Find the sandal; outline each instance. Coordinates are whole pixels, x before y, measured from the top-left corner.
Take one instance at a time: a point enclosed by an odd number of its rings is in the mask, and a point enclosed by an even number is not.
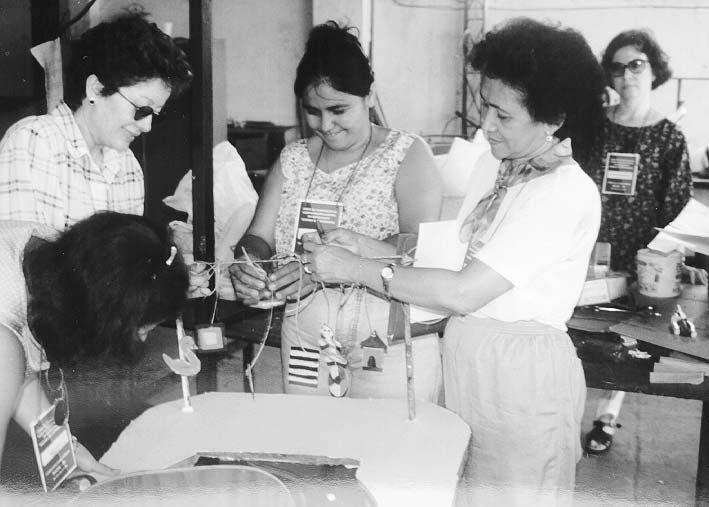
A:
[[[594,428],[586,435],[584,449],[587,454],[594,455],[600,455],[610,450],[616,429],[621,427],[619,423],[596,420],[593,423]]]

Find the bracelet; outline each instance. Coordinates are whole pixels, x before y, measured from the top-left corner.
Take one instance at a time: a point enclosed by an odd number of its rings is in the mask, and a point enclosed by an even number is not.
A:
[[[273,254],[271,247],[263,238],[252,234],[245,234],[238,243],[234,246],[234,258],[236,259],[242,256],[242,248],[259,259],[269,259]]]

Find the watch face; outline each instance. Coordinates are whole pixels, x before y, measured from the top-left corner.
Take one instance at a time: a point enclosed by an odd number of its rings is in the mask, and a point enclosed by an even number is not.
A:
[[[394,272],[391,266],[387,266],[381,270],[381,277],[385,279],[390,280],[393,278]]]

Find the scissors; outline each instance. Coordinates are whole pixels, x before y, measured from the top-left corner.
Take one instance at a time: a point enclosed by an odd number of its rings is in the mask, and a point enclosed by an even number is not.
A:
[[[594,310],[592,311],[601,312],[603,311],[608,312],[618,312],[651,316],[661,316],[661,313],[657,312],[653,306],[641,306],[634,309],[632,307],[628,307],[620,305],[614,306],[610,306],[594,305],[590,307]]]

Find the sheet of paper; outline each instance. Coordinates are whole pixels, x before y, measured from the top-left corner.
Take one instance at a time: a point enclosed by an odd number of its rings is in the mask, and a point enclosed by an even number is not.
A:
[[[657,363],[654,367],[654,372],[673,373],[697,373],[701,372],[704,376],[708,372],[694,364],[683,364],[681,365],[677,364]]]
[[[702,383],[704,380],[704,372],[655,372],[650,372],[650,383],[685,383],[697,385]]]
[[[686,206],[675,219],[669,224],[648,244],[649,248],[665,252],[675,250],[679,245],[704,254],[709,255],[709,207],[694,199],[690,199]]]
[[[678,372],[685,371],[695,372],[702,371],[705,375],[709,374],[709,362],[701,361],[693,359],[682,359],[664,356],[661,356],[658,363],[655,364],[654,371],[671,371]]]
[[[414,266],[421,267],[447,269],[457,271],[461,269],[467,245],[461,242],[459,238],[456,219],[443,221],[423,223],[419,224],[419,232]],[[445,318],[447,314],[442,314],[411,305],[411,322],[423,322]]]
[[[439,170],[443,185],[444,195],[449,196],[464,196],[475,165],[477,161],[485,152],[489,151],[490,147],[488,142],[483,138],[481,129],[474,139],[470,141],[460,138],[455,137],[452,144]]]
[[[583,306],[608,302],[611,300],[609,294],[608,285],[605,278],[597,278],[599,279],[586,280],[576,306]]]
[[[660,231],[659,235],[649,244],[654,246],[649,247],[667,253],[673,250],[677,249],[677,244],[688,248],[695,252],[709,255],[709,236],[702,236],[671,231],[666,228]]]

